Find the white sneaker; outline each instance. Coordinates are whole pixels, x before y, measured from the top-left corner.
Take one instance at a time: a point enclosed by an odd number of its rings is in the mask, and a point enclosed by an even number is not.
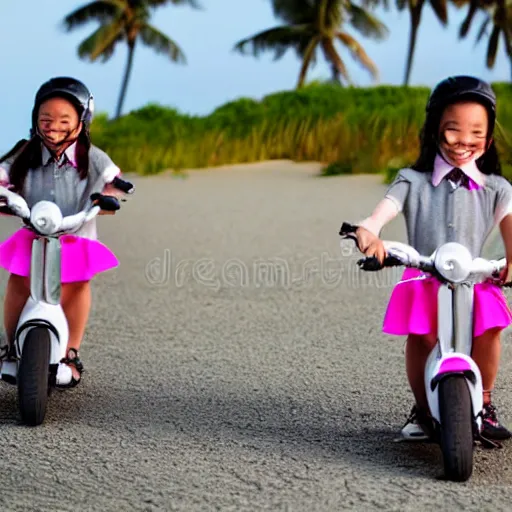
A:
[[[404,426],[401,430],[401,439],[399,440],[406,441],[416,442],[419,441],[424,441],[430,439],[430,437],[423,429],[418,421],[417,407],[414,406],[408,419]]]
[[[401,430],[401,434],[404,440],[411,441],[421,441],[429,439],[429,436],[427,435],[419,424],[411,422],[406,424]]]
[[[70,384],[73,376],[71,368],[67,365],[60,362],[57,369],[56,380],[56,384],[63,386]]]
[[[9,360],[2,360],[1,365],[0,376],[2,380],[10,384],[16,384],[18,366],[17,361]]]

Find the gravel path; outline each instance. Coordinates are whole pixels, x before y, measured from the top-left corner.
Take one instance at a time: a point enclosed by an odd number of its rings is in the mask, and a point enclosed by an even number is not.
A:
[[[437,446],[399,444],[392,442],[413,405],[404,370],[403,340],[383,335],[380,329],[389,293],[399,274],[362,275],[355,271],[355,255],[349,243],[342,258],[337,235],[342,220],[357,220],[368,213],[386,189],[375,176],[316,178],[317,165],[277,163],[191,172],[185,180],[166,175],[148,178],[134,177],[138,192],[117,216],[99,219],[100,237],[120,257],[121,267],[95,279],[94,302],[87,335],[81,351],[86,369],[81,387],[52,395],[46,423],[36,429],[19,425],[15,388],[0,383],[0,467],[4,491],[0,498],[1,511],[93,511],[220,510],[225,511],[452,510],[510,510],[512,495],[512,446],[500,451],[477,450],[473,479],[464,485],[440,482],[441,460]],[[512,351],[507,334],[495,397],[504,422],[512,421]],[[386,238],[404,239],[403,220],[397,219],[385,230]],[[2,218],[0,235],[5,238],[16,224]],[[2,292],[7,278],[2,272]]]

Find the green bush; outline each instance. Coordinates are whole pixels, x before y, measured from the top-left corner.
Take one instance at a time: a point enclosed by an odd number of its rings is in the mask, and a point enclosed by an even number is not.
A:
[[[324,167],[321,172],[321,176],[331,176],[348,174],[352,174],[353,165],[352,162],[344,161],[339,162],[333,162]]]
[[[384,173],[387,179],[397,170],[395,166],[410,164],[417,156],[419,131],[422,123],[429,89],[424,87],[381,86],[364,88],[344,87],[329,83],[313,83],[297,91],[284,91],[269,95],[258,101],[248,98],[241,98],[223,105],[204,117],[181,114],[177,110],[159,105],[150,104],[115,121],[109,121],[105,115],[95,117],[91,130],[94,143],[109,153],[116,163],[126,172],[153,174],[166,170],[177,170],[273,159],[290,159],[296,161],[319,161],[325,164],[323,175],[354,173]],[[498,144],[505,159],[503,164],[512,166],[512,156],[507,138],[512,129],[512,85],[499,83],[493,85],[499,98],[498,116],[502,129],[497,135]]]

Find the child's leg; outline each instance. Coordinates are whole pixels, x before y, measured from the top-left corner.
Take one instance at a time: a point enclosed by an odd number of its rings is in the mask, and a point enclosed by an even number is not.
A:
[[[424,372],[427,359],[431,352],[436,342],[434,336],[411,335],[408,336],[406,346],[406,366],[407,376],[416,401],[416,405],[423,410],[428,410],[428,405],[424,382]]]
[[[424,373],[427,360],[435,343],[435,336],[408,335],[405,352],[406,358],[406,371],[410,386],[415,398],[415,404],[407,421],[402,428],[401,433],[403,438],[411,440],[423,440],[427,439],[432,435],[431,428],[431,421],[428,414],[428,405],[425,388],[424,379]]]
[[[484,405],[490,403],[491,399],[490,395],[495,383],[498,371],[501,351],[501,330],[498,328],[487,330],[483,335],[475,338],[473,344],[472,357],[477,364],[482,375],[484,394]]]
[[[68,322],[69,328],[69,337],[67,350],[72,349],[79,350],[85,331],[89,315],[91,304],[91,296],[90,281],[85,282],[65,283],[62,287],[62,306]],[[76,368],[71,365],[74,378],[78,380],[80,378],[80,374]]]
[[[10,345],[14,338],[17,325],[24,306],[30,295],[29,278],[11,274],[8,280],[4,302],[4,325],[7,338],[6,342]]]
[[[499,423],[496,410],[491,401],[491,393],[493,389],[498,372],[501,349],[501,330],[498,328],[488,330],[482,335],[474,339],[472,356],[479,367],[482,376],[484,409],[483,414],[483,434],[492,439],[501,440],[510,438],[512,434],[509,430]]]

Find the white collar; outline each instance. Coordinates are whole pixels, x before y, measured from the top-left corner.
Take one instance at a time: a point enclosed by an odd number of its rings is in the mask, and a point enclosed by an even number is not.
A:
[[[454,169],[454,166],[450,164],[439,154],[437,154],[434,163],[434,167],[432,179],[432,183],[434,186],[438,186],[446,175]],[[472,160],[471,162],[459,167],[474,183],[482,188],[485,184],[485,176],[477,167],[475,160]]]

